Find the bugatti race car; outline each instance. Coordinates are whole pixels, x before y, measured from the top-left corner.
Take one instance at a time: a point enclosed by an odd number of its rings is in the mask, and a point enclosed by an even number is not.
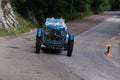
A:
[[[54,18],[47,18],[45,24],[43,28],[38,28],[36,35],[36,53],[39,53],[40,52],[40,48],[43,47],[50,49],[57,50],[66,50],[67,52],[67,56],[72,56],[73,47],[74,43],[74,35],[69,32],[66,25],[64,21],[64,19],[60,18],[62,19]]]

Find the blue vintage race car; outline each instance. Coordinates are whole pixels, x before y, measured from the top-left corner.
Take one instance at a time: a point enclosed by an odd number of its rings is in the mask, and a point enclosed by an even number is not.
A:
[[[67,50],[67,56],[71,56],[72,54],[73,47],[74,43],[74,35],[69,32],[66,25],[64,21],[64,19],[60,18],[62,19],[52,18],[47,18],[45,24],[46,25],[42,28],[38,28],[36,35],[36,53],[39,53],[40,52],[40,48],[43,47],[50,49],[61,50]]]

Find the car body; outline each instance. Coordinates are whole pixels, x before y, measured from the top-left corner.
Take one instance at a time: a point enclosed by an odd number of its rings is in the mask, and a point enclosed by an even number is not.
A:
[[[67,50],[67,56],[71,56],[72,54],[73,47],[74,43],[74,35],[69,32],[66,25],[64,21],[64,19],[60,18],[62,19],[54,18],[47,18],[45,24],[43,28],[38,28],[36,35],[36,52],[38,53],[40,52],[40,48],[43,47],[50,49],[61,50]]]

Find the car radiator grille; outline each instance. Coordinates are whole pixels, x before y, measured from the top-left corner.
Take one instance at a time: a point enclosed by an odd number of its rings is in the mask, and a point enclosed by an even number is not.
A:
[[[61,40],[60,39],[61,34],[59,30],[55,28],[56,29],[53,29],[51,30],[49,35],[49,39],[53,41],[53,40],[57,41]]]

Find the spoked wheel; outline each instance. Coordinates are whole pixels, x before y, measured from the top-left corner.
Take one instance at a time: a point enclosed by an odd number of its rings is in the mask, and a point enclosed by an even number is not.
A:
[[[37,38],[36,41],[36,53],[40,53],[41,43],[41,39]]]
[[[68,49],[67,54],[67,56],[70,56],[68,57],[72,56],[73,47],[74,43],[74,40],[69,40],[68,43],[67,51]]]

